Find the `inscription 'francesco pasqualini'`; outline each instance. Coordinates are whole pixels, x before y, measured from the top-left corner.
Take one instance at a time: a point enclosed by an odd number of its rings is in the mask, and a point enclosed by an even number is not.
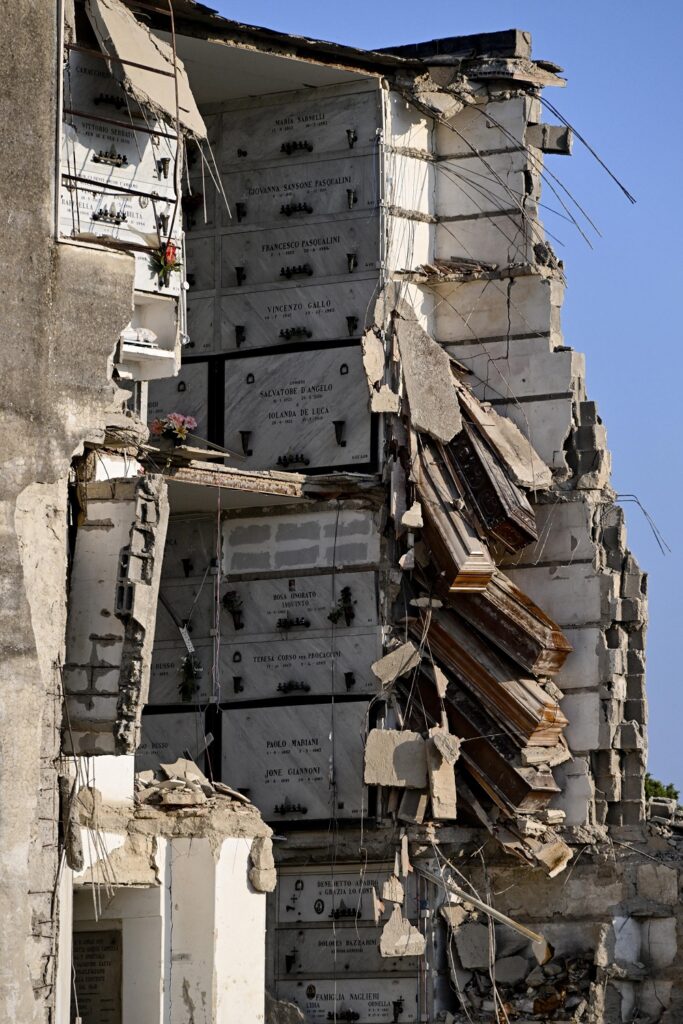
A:
[[[341,235],[335,235],[333,236],[320,236],[301,240],[289,239],[273,243],[263,243],[261,247],[261,253],[271,253],[281,251],[292,251],[301,248],[306,249],[337,244],[341,242]]]

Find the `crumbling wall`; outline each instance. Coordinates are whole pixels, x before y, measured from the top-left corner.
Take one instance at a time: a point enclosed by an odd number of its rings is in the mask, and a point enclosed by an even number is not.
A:
[[[1,117],[4,128],[5,173],[0,184],[0,203],[7,213],[0,243],[0,258],[8,280],[0,316],[4,340],[0,360],[3,394],[2,406],[3,454],[0,488],[3,671],[0,725],[0,760],[4,798],[0,842],[3,873],[0,885],[0,916],[13,927],[4,930],[0,953],[0,1016],[6,1020],[45,1021],[50,1018],[55,950],[55,887],[58,859],[55,831],[57,808],[55,759],[60,721],[60,665],[63,655],[66,584],[67,487],[71,458],[86,440],[102,441],[106,426],[129,426],[108,371],[118,335],[131,316],[133,258],[53,244],[53,214],[57,77],[60,62],[54,6],[21,1],[13,5],[11,24],[0,42]]]

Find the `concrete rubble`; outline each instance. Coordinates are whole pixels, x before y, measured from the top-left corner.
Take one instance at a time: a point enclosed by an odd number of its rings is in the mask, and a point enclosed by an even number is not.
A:
[[[612,487],[605,427],[586,389],[584,357],[563,344],[560,316],[565,280],[539,219],[544,156],[570,154],[571,129],[541,122],[541,89],[565,84],[556,65],[532,59],[530,34],[516,29],[365,51],[232,22],[189,0],[154,6],[123,0],[73,0],[60,15],[18,0],[6,38],[8,124],[3,199],[10,214],[0,248],[16,271],[4,305],[7,456],[0,507],[6,684],[0,735],[0,760],[12,770],[0,847],[3,936],[0,1018],[39,1022],[240,1020],[250,1024],[546,1021],[672,1024],[683,1015],[680,957],[683,812],[675,799],[645,797],[647,580],[628,548],[624,515]],[[61,156],[56,174],[53,141],[59,123]]]

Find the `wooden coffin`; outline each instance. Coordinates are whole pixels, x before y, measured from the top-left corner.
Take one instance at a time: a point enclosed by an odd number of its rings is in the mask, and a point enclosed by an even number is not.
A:
[[[461,514],[456,506],[461,499],[441,460],[428,445],[423,444],[418,457],[418,472],[417,489],[423,508],[424,521],[423,538],[431,550],[436,564],[449,591],[483,591],[493,575],[495,565],[485,545],[473,528]]]
[[[536,676],[556,676],[572,649],[558,625],[551,619],[522,591],[497,568],[485,592],[449,596],[449,602],[459,615],[525,670]]]
[[[436,610],[431,613],[427,635],[427,641],[433,654],[442,665],[459,680],[474,697],[478,699],[489,714],[523,746],[552,746],[558,742],[567,721],[556,701],[552,700],[534,679],[517,676],[515,667],[492,651],[487,643],[452,611]],[[423,632],[422,622],[412,622],[409,631],[419,642]]]
[[[445,464],[455,473],[469,500],[469,505],[478,519],[487,536],[498,541],[510,552],[518,551],[538,539],[533,511],[523,491],[511,481],[510,475],[491,449],[479,436],[471,424],[463,420],[463,428],[448,445],[441,446]]]

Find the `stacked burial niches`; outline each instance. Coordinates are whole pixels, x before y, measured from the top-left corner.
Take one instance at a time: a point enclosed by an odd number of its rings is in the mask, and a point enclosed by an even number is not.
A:
[[[212,776],[248,793],[279,837],[280,880],[270,908],[268,969],[272,993],[304,1005],[309,1020],[415,1020],[448,1005],[448,973],[438,928],[432,931],[428,958],[381,958],[369,892],[392,875],[399,827],[379,815],[375,795],[363,786],[363,739],[368,728],[391,719],[371,670],[389,633],[390,605],[401,578],[389,555],[386,505],[392,466],[392,422],[368,392],[361,337],[372,326],[384,333],[393,309],[411,309],[434,339],[471,372],[466,380],[478,397],[515,421],[554,472],[553,488],[534,497],[540,540],[507,562],[505,572],[562,627],[574,649],[558,678],[572,759],[553,772],[561,790],[554,802],[569,826],[637,824],[642,818],[645,703],[643,686],[644,580],[625,545],[623,520],[609,485],[604,429],[585,393],[583,357],[563,345],[559,321],[564,278],[537,218],[544,150],[567,150],[566,139],[542,126],[538,88],[555,77],[532,67],[513,72],[503,59],[472,68],[467,90],[449,90],[453,68],[434,68],[431,82],[389,86],[370,76],[339,85],[214,105],[204,111],[230,211],[198,161],[190,167],[191,196],[186,199],[189,343],[179,377],[150,387],[150,417],[174,411],[196,416],[199,434],[239,455],[239,469],[325,476],[324,498],[301,507],[265,502],[244,510],[212,494],[211,507],[172,512],[164,561],[150,689],[137,765],[143,770],[186,753],[204,761]],[[416,882],[408,881],[404,914],[428,931],[431,910]],[[546,904],[528,911],[539,921],[564,899],[545,887]],[[396,383],[394,354],[387,342],[385,381]],[[517,887],[525,885],[524,868],[511,865],[507,873]],[[509,911],[524,912],[512,897],[501,899]],[[599,939],[590,931],[584,945],[594,949]]]

